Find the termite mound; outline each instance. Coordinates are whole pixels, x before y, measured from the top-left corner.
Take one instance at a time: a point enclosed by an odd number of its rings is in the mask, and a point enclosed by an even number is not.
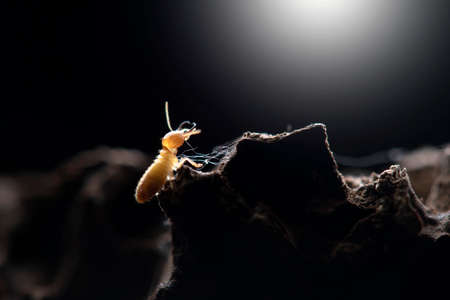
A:
[[[383,172],[356,176],[344,176],[339,171],[328,141],[326,126],[322,124],[313,124],[304,128],[275,135],[247,132],[221,150],[223,158],[215,169],[206,173],[184,168],[159,198],[161,206],[173,224],[174,252],[176,269],[174,274],[175,286],[161,293],[160,299],[181,299],[187,295],[202,299],[229,299],[238,296],[244,298],[288,299],[292,297],[306,297],[344,299],[352,298],[347,289],[353,290],[355,300],[362,294],[371,299],[394,296],[399,293],[412,296],[430,293],[427,286],[441,282],[444,278],[436,276],[429,280],[420,280],[420,273],[437,273],[437,261],[445,265],[449,246],[450,212],[439,212],[425,205],[415,192],[406,170],[399,165],[393,165]],[[413,291],[408,289],[406,283],[393,281],[393,274],[404,277],[404,282],[415,282],[419,288]],[[441,188],[440,198],[445,197],[445,189]],[[376,282],[378,289],[372,288],[372,282]],[[442,292],[434,289],[435,294]],[[371,295],[365,293],[370,289]]]
[[[153,157],[134,150],[102,148],[81,153],[49,172],[30,173],[0,176],[0,299],[156,299],[160,300],[201,299],[390,299],[443,296],[447,278],[438,271],[449,269],[450,244],[449,240],[448,181],[449,148],[433,150],[433,160],[427,151],[412,153],[426,158],[409,160],[407,155],[383,172],[348,175],[339,171],[330,146],[325,125],[313,124],[304,128],[281,134],[246,133],[229,143],[218,148],[208,156],[220,159],[215,167],[203,172],[185,166],[179,170],[173,180],[167,181],[158,198],[139,206],[134,199],[134,190],[139,178]]]

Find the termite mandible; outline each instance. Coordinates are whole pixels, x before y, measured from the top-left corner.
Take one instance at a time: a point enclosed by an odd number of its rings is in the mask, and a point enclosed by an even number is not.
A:
[[[183,129],[182,126],[187,122],[182,122],[179,127],[175,130],[172,129],[170,122],[168,110],[168,102],[165,102],[165,111],[167,124],[170,130],[162,139],[162,148],[157,157],[149,167],[139,181],[135,194],[136,201],[139,203],[144,203],[150,201],[161,190],[168,178],[173,177],[173,171],[179,169],[186,161],[196,168],[202,167],[203,165],[195,162],[190,159],[185,157],[180,160],[176,156],[178,148],[180,147],[193,135],[199,134],[202,130],[196,129],[196,123],[191,129]]]

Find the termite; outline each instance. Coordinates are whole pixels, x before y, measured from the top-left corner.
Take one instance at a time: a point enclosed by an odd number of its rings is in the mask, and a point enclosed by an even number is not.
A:
[[[204,165],[197,163],[186,157],[185,157],[180,160],[176,157],[178,148],[182,146],[191,136],[201,133],[201,130],[197,129],[195,123],[193,127],[189,129],[184,129],[182,128],[186,121],[181,123],[179,127],[175,130],[173,130],[170,122],[168,110],[168,102],[165,102],[165,111],[167,124],[170,131],[162,139],[162,148],[159,152],[159,154],[140,179],[136,189],[135,196],[137,202],[142,203],[150,201],[154,196],[158,194],[168,179],[173,177],[173,172],[181,167],[185,162],[189,162],[194,167],[199,168]]]

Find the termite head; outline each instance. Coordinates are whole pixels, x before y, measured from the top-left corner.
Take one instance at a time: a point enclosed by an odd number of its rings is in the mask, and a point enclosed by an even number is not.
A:
[[[199,134],[202,130],[196,129],[196,123],[187,121],[182,122],[176,130],[173,130],[170,121],[168,110],[168,102],[165,102],[165,107],[166,119],[168,127],[171,131],[164,136],[162,140],[162,146],[167,148],[173,151],[177,149],[183,145],[185,141],[189,139],[191,135]],[[182,128],[186,125],[190,125],[190,128]]]
[[[169,149],[176,149],[180,147],[184,144],[184,142],[188,140],[191,135],[195,135],[201,133],[201,130],[194,128],[190,128],[192,129],[178,129],[174,131],[171,131],[164,136],[162,140],[162,144],[164,148],[165,147]]]

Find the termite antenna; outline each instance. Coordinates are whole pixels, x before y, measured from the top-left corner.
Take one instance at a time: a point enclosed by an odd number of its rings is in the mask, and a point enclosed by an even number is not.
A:
[[[197,126],[195,122],[185,121],[184,121],[178,126],[177,130],[181,130],[182,129],[184,125],[187,125],[185,124],[192,126],[188,129],[191,130],[195,129],[196,125]]]
[[[169,115],[168,108],[168,101],[165,101],[165,111],[166,119],[168,127],[171,130],[169,131],[173,131],[172,127],[171,127]]]
[[[190,126],[191,122],[189,121],[184,121],[181,123],[180,124],[177,129],[177,130],[181,130],[182,128],[185,124],[189,124]]]

